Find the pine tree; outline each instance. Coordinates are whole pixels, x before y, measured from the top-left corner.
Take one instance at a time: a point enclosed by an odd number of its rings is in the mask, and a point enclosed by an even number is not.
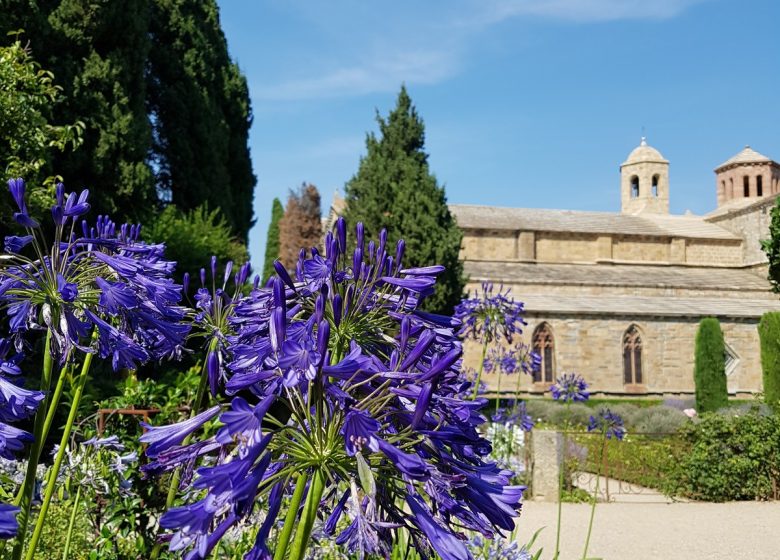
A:
[[[307,250],[313,247],[319,247],[322,235],[320,200],[319,192],[314,185],[304,183],[296,192],[291,189],[283,216],[279,221],[279,259],[283,265],[291,271],[295,270],[301,248]]]
[[[264,266],[262,280],[268,280],[274,273],[274,261],[279,258],[280,252],[280,238],[279,223],[284,214],[284,209],[279,199],[274,197],[272,207],[271,220],[268,229],[266,241]]]
[[[346,185],[346,208],[345,217],[350,225],[363,221],[367,238],[376,237],[382,228],[387,228],[390,248],[400,239],[405,239],[406,249],[403,264],[408,267],[442,264],[447,270],[440,276],[436,293],[424,304],[427,309],[448,314],[462,297],[465,282],[459,256],[462,234],[448,208],[445,192],[429,169],[428,156],[424,150],[425,132],[423,124],[405,88],[401,87],[396,106],[386,118],[376,117],[380,131],[379,139],[371,132],[366,138],[367,154],[361,159],[358,171]]]
[[[760,337],[761,353],[761,361],[763,376],[763,389],[765,402],[774,408],[780,408],[780,312],[767,312],[762,317],[758,329]]]
[[[154,0],[151,4],[150,34],[152,46],[149,56],[150,79],[149,83],[148,108],[152,116],[154,135],[152,157],[155,162],[157,187],[181,210],[190,210],[206,202],[210,208],[219,208],[236,234],[245,242],[252,223],[252,202],[255,182],[247,143],[251,117],[250,101],[246,80],[229,56],[226,39],[220,26],[219,11],[215,0]]]
[[[695,361],[694,372],[696,407],[698,412],[711,412],[716,411],[728,404],[727,382],[725,371],[725,343],[719,321],[715,318],[710,317],[701,319],[695,341]]]

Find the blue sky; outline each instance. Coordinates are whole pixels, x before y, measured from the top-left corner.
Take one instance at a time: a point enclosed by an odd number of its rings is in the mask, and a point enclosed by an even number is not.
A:
[[[375,110],[385,114],[392,108],[403,81],[425,122],[431,167],[453,203],[614,211],[619,209],[619,165],[643,135],[670,160],[671,211],[705,213],[715,208],[714,167],[748,144],[767,156],[780,160],[780,54],[776,24],[780,17],[780,2],[752,0],[513,0],[369,1],[221,0],[221,17],[231,53],[248,78],[254,113],[250,142],[257,184],[255,199],[256,226],[249,236],[253,263],[261,266],[272,198],[286,199],[287,191],[306,181],[319,186],[325,212],[332,196],[356,172],[367,132],[376,130]]]

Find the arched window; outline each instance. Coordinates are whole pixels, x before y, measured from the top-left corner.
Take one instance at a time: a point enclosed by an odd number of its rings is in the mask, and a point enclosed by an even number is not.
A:
[[[631,179],[631,197],[636,199],[639,195],[639,180],[638,176],[632,176]]]
[[[554,339],[550,325],[546,323],[542,323],[533,331],[532,342],[533,351],[541,357],[541,364],[539,370],[533,373],[533,378],[534,382],[540,382],[553,383],[555,367],[554,360]]]
[[[729,179],[730,185],[729,183],[730,189],[729,197],[734,198],[736,197],[736,194],[734,190],[734,183],[733,178],[731,178]]]
[[[658,175],[654,175],[652,178],[652,194],[654,197],[658,197],[658,193],[659,177]]]
[[[763,189],[763,178],[760,174],[756,178],[756,195],[760,197],[764,195],[762,193]]]
[[[744,197],[748,197],[750,196],[749,189],[749,176],[745,175],[747,176],[743,176],[743,191]]]
[[[642,342],[640,333],[635,325],[631,325],[625,332],[623,338],[623,352],[624,384],[643,384],[642,358]]]

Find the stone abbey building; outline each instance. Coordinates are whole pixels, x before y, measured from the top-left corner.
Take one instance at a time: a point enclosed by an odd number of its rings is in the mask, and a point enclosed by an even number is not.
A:
[[[510,287],[515,298],[526,303],[528,325],[524,337],[543,356],[542,370],[536,378],[522,378],[522,388],[530,393],[546,391],[558,373],[575,371],[586,377],[595,392],[607,395],[677,396],[693,394],[694,341],[699,319],[712,315],[720,320],[727,346],[728,391],[736,396],[747,396],[762,389],[758,323],[763,312],[780,309],[780,298],[771,292],[766,276],[766,259],[759,242],[767,237],[771,209],[780,190],[780,165],[748,147],[715,169],[717,208],[706,216],[669,214],[669,162],[643,139],[620,167],[621,213],[452,205],[451,209],[464,233],[462,254],[471,292],[484,280]],[[479,348],[468,346],[465,363],[477,367]],[[504,380],[505,389],[513,391],[516,380]],[[495,388],[495,377],[487,376],[489,384]]]

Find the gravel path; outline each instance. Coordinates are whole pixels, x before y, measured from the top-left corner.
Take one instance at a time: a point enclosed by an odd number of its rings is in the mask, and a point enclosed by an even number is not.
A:
[[[604,503],[597,506],[588,557],[609,560],[775,560],[780,558],[780,503],[737,502],[724,504],[698,503]],[[521,529],[520,542],[526,542],[538,528],[545,527],[538,539],[534,550],[544,546],[543,560],[549,560],[554,550],[557,513],[557,504],[529,501],[524,504],[520,525]],[[563,504],[563,524],[561,534],[561,560],[577,560],[581,558],[590,512],[589,504]]]

